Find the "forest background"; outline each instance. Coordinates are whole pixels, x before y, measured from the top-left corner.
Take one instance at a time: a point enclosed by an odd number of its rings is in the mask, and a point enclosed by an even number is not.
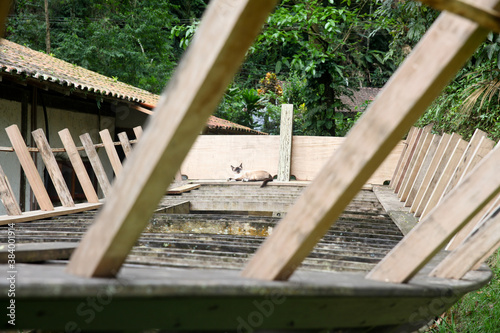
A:
[[[240,70],[228,88],[214,115],[272,134],[278,134],[281,103],[294,103],[294,135],[345,135],[357,119],[338,111],[349,108],[343,101],[361,87],[382,87],[439,14],[435,11],[417,2],[393,0],[282,0],[267,21],[260,35],[248,53]],[[124,82],[159,94],[172,74],[180,58],[192,39],[208,0],[16,0],[8,21],[6,38],[10,40]],[[438,99],[419,120],[420,125],[434,123],[435,132],[458,132],[468,139],[476,128],[486,131],[493,140],[500,140],[500,76],[499,67],[500,36],[490,33],[488,38]],[[362,112],[366,104],[353,111]]]

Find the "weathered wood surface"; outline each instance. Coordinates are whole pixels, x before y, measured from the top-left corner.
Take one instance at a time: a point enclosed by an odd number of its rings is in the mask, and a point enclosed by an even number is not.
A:
[[[214,109],[259,31],[276,2],[263,0],[239,1],[220,0],[210,3],[207,9],[193,41],[158,104],[146,131],[137,144],[136,150],[126,164],[125,177],[117,177],[113,189],[113,194],[107,197],[107,201],[96,221],[73,255],[68,267],[68,271],[78,275],[91,276],[112,276],[116,274],[145,225],[198,135],[206,124],[206,120]],[[127,177],[134,177],[134,182],[130,181]]]
[[[101,139],[103,142],[105,149],[105,150],[110,161],[111,165],[116,177],[121,173],[122,169],[122,165],[114,144],[114,143],[109,132],[110,131],[106,129],[99,132]]]
[[[138,127],[134,127],[133,130],[136,137],[136,140],[140,139],[143,133],[143,130],[141,126],[136,126]]]
[[[127,132],[122,132],[118,134],[118,137],[124,152],[125,156],[128,157],[131,152],[132,148],[128,137],[126,133]]]
[[[401,167],[396,178],[396,180],[394,188],[394,192],[397,193],[399,192],[407,172],[412,159],[415,153],[415,151],[422,135],[423,128],[416,128],[414,135],[411,138],[406,151],[405,150],[405,155],[402,161]]]
[[[416,225],[418,221],[409,211],[409,208],[404,207],[393,192],[389,187],[381,186],[376,186],[372,189],[377,198],[384,208],[386,212],[392,219],[404,235],[408,234]]]
[[[20,243],[16,244],[15,253],[15,260],[16,264],[22,263],[39,262],[50,260],[67,260],[77,245],[77,243],[59,242],[51,242],[49,243]],[[8,264],[8,255],[9,253],[7,244],[2,244],[0,247],[0,263]]]
[[[500,178],[498,172],[498,166],[500,162],[500,150],[497,146],[488,156],[480,162],[474,170],[470,173],[445,197],[441,203],[437,206],[423,219],[417,225],[407,236],[404,241],[397,245],[366,277],[383,281],[398,283],[407,281],[419,271],[429,260],[449,242],[456,232],[460,229],[482,209],[500,190]]]
[[[199,184],[186,184],[181,186],[175,187],[168,189],[167,194],[169,194],[174,195],[179,194],[200,188],[202,186]]]
[[[277,181],[289,181],[291,174],[291,162],[292,144],[293,122],[293,104],[283,104],[281,111],[280,135],[279,157],[278,166],[278,170]]]
[[[16,199],[9,182],[1,166],[0,167],[0,198],[6,210],[8,215],[19,215],[22,213],[18,203],[17,203]]]
[[[67,155],[71,163],[80,184],[89,203],[96,203],[100,201],[92,183],[78,151],[70,133],[68,129],[65,129],[58,132],[65,149],[66,149]]]
[[[105,171],[103,166],[99,158],[96,150],[92,142],[91,136],[87,133],[80,136],[80,139],[87,155],[102,191],[105,197],[109,196],[111,189],[111,185]]]
[[[61,202],[64,207],[74,207],[74,203],[70,192],[65,181],[61,171],[53,154],[51,150],[47,139],[42,129],[36,129],[38,130],[32,131],[32,135],[35,142],[40,151],[40,154],[45,165],[47,171],[50,177]]]
[[[287,279],[300,264],[304,257],[310,252],[314,245],[366,181],[368,177],[384,160],[403,135],[425,110],[485,38],[487,32],[474,23],[445,12],[441,14],[417,46],[387,84],[349,134],[341,148],[335,153],[295,205],[291,208],[272,234],[258,251],[243,272],[243,276],[262,279]],[[367,143],[360,146],[360,142]]]
[[[401,153],[397,163],[396,168],[395,168],[392,176],[389,185],[390,188],[394,189],[397,177],[399,172],[405,156],[407,148],[408,148],[409,142],[411,138],[417,129],[416,127],[412,126],[409,131],[406,138],[403,142],[404,146]]]
[[[54,209],[54,207],[44,186],[43,182],[33,161],[27,149],[26,145],[17,125],[11,125],[5,129],[17,156],[23,170],[36,198],[38,204],[43,211],[50,211]]]

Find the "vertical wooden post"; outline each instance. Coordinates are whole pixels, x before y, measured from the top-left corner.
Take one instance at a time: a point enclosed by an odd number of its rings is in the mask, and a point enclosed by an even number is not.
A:
[[[134,127],[133,130],[136,137],[136,140],[139,140],[141,137],[143,133],[142,127],[140,126],[136,126],[138,127]]]
[[[43,182],[33,161],[26,145],[17,125],[12,125],[5,129],[27,178],[41,209],[45,211],[50,211],[54,209],[53,205],[45,188]]]
[[[80,139],[85,150],[98,181],[99,184],[105,197],[109,196],[111,186],[108,178],[96,151],[91,138],[89,134],[86,133],[82,135],[81,134]]]
[[[6,210],[8,215],[21,215],[22,211],[17,203],[9,182],[1,166],[0,167],[0,198]]]
[[[276,7],[276,1],[262,0],[213,0],[209,4],[194,38],[149,121],[147,128],[124,167],[123,175],[116,178],[112,191],[95,221],[73,254],[67,268],[70,273],[86,276],[111,276],[117,273],[130,250],[137,240],[171,181],[217,104],[272,9]]]
[[[64,146],[69,159],[72,165],[76,175],[80,183],[88,202],[91,203],[97,203],[99,200],[95,190],[78,151],[74,142],[68,129],[65,129],[58,132],[59,135]]]
[[[50,146],[44,133],[42,129],[36,129],[38,130],[32,131],[32,135],[44,163],[47,171],[51,179],[55,189],[59,197],[61,202],[64,207],[74,207],[74,203],[70,192],[65,181],[61,171],[53,154]]]
[[[280,141],[278,169],[278,173],[277,180],[286,182],[290,180],[291,173],[291,159],[292,145],[293,123],[293,104],[283,104],[281,112],[280,133]]]
[[[99,132],[101,139],[103,142],[105,149],[106,152],[111,164],[116,178],[121,173],[122,169],[122,165],[118,155],[115,148],[114,143],[109,132],[110,131],[106,129]]]

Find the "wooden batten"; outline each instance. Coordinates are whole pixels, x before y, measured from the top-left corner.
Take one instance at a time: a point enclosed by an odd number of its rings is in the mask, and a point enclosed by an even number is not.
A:
[[[401,168],[397,175],[394,190],[395,193],[399,193],[402,184],[405,177],[414,154],[419,141],[422,134],[423,128],[417,128],[414,134],[410,140],[409,144],[402,162]]]
[[[143,133],[143,130],[141,126],[136,126],[138,127],[134,127],[133,130],[136,137],[136,140],[139,140],[141,137]]]
[[[113,141],[109,132],[110,131],[106,129],[99,132],[100,136],[105,148],[105,150],[109,159],[116,177],[121,173],[122,169],[122,165],[120,159],[118,155]]]
[[[128,157],[132,150],[130,142],[126,132],[122,132],[118,134],[118,137],[124,152],[125,156]]]
[[[413,183],[406,199],[404,206],[407,207],[411,207],[417,195],[418,191],[422,186],[425,177],[429,169],[433,159],[435,155],[441,139],[441,136],[433,134],[431,138],[431,142],[426,152],[423,160]]]
[[[68,129],[65,129],[58,132],[60,138],[63,144],[76,175],[80,184],[89,203],[95,203],[99,202],[97,194],[95,190],[79,153],[70,133]]]
[[[472,157],[468,162],[461,176],[459,181],[460,181],[464,178],[466,174],[472,170],[477,164],[482,159],[493,149],[495,145],[494,141],[484,136],[485,137],[482,137],[480,142],[477,147],[475,152],[472,155]]]
[[[423,112],[440,91],[462,66],[486,36],[486,31],[479,28],[477,24],[444,12],[434,23],[427,33],[370,106],[350,132],[342,146],[325,165],[316,178],[258,250],[243,272],[244,277],[274,280],[287,279],[309,253],[365,182],[369,175],[380,164],[397,142]],[[407,252],[407,256],[414,253]]]
[[[74,203],[70,192],[65,181],[61,171],[53,154],[47,139],[42,129],[38,129],[32,132],[32,136],[39,150],[47,171],[50,177],[61,202],[64,207],[74,207]]]
[[[277,181],[289,181],[291,174],[291,162],[292,144],[293,122],[293,104],[284,104],[282,106],[280,128],[280,144],[279,153],[278,170]]]
[[[498,177],[498,166],[500,162],[500,149],[497,148],[486,158],[481,161],[474,170],[465,177],[444,199],[441,203],[437,206],[413,228],[411,232],[368,274],[366,278],[397,283],[406,282],[414,276],[435,254],[441,250],[454,235],[459,230],[479,212],[500,190],[500,177]]]
[[[87,133],[81,135],[80,139],[85,150],[94,172],[97,178],[98,182],[105,197],[109,196],[111,186],[108,178],[106,174],[103,166],[100,160],[91,138],[89,134]]]
[[[177,71],[160,99],[144,134],[139,141],[132,156],[125,165],[124,175],[116,178],[112,194],[107,197],[106,203],[70,260],[67,269],[71,273],[86,276],[112,276],[116,274],[144,228],[165,191],[197,137],[204,127],[209,116],[213,111],[269,14],[276,5],[276,1],[260,0],[219,0],[210,2],[190,47],[180,63]]]
[[[32,189],[39,206],[40,206],[41,210],[50,211],[54,209],[54,207],[46,190],[42,180],[32,159],[22,136],[17,125],[11,125],[5,129],[25,174]]]
[[[416,127],[411,127],[404,142],[404,147],[402,151],[399,159],[393,174],[390,181],[389,186],[392,190],[393,188],[394,190],[397,177],[404,159],[404,157],[408,148],[409,142],[417,129]]]
[[[16,200],[13,192],[9,182],[1,166],[0,167],[0,198],[6,210],[8,215],[21,215],[22,212]]]

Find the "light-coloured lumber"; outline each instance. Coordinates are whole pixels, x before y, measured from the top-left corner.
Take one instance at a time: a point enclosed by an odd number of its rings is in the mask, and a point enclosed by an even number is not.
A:
[[[139,140],[141,137],[143,133],[143,130],[141,126],[136,126],[138,127],[134,127],[133,130],[136,137],[136,140]]]
[[[406,140],[404,140],[404,147],[401,154],[399,159],[395,168],[389,184],[389,188],[394,189],[398,172],[399,172],[405,156],[407,148],[408,148],[409,142],[414,133],[417,129],[416,127],[411,127],[407,135]]]
[[[426,205],[420,216],[424,216],[429,213],[431,209],[435,207],[438,204],[447,185],[461,159],[463,156],[468,144],[465,140],[460,139],[457,143],[441,175],[437,181]]]
[[[105,150],[110,161],[111,165],[116,177],[121,173],[122,169],[122,165],[120,159],[118,155],[113,141],[109,132],[110,131],[106,129],[101,131],[100,130],[99,134],[104,145],[105,149]]]
[[[125,165],[124,175],[117,177],[110,196],[102,210],[74,253],[67,267],[68,271],[74,274],[86,276],[111,276],[117,273],[130,250],[136,242],[165,191],[197,137],[204,127],[208,118],[215,108],[233,76],[269,14],[276,5],[276,1],[260,0],[216,0],[210,2],[194,37],[174,76],[159,101],[146,130],[137,144],[131,157]]]
[[[410,279],[443,248],[456,232],[466,224],[488,202],[500,191],[500,178],[498,172],[498,166],[500,162],[500,149],[495,149],[488,157],[482,160],[474,170],[470,173],[450,192],[448,196],[425,217],[417,225],[412,231],[378,263],[366,277],[370,279],[396,283],[406,282]]]
[[[425,190],[419,205],[415,211],[415,216],[419,217],[421,216],[431,197],[450,159],[453,154],[458,143],[461,139],[461,136],[455,133],[453,133],[436,167],[433,174],[431,176],[429,182],[426,186]]]
[[[493,149],[495,145],[494,141],[486,137],[482,137],[481,140],[472,157],[468,162],[459,181],[460,181],[464,178],[466,174],[472,170],[477,164],[483,158]]]
[[[451,139],[451,135],[444,132],[441,137],[437,148],[435,153],[432,158],[431,164],[425,174],[420,187],[418,189],[413,203],[410,208],[410,212],[415,213],[416,210],[420,205],[424,197],[424,195],[440,162],[445,150],[449,143]]]
[[[128,137],[126,132],[122,132],[118,134],[118,137],[124,152],[125,156],[128,157],[131,152],[131,145]]]
[[[291,161],[292,145],[293,123],[293,104],[283,104],[281,111],[280,134],[280,142],[279,155],[278,168],[277,181],[290,181],[291,172]]]
[[[409,165],[408,170],[403,181],[401,188],[398,194],[400,201],[406,201],[408,195],[423,161],[426,152],[431,141],[432,136],[431,132],[433,124],[425,126],[422,130],[421,136]]]
[[[172,195],[176,195],[193,190],[200,188],[202,186],[199,184],[186,184],[184,185],[172,188],[167,191],[167,194]]]
[[[373,102],[348,135],[343,145],[326,164],[311,185],[304,190],[303,194],[258,250],[241,274],[245,277],[270,280],[287,279],[301,263],[359,190],[371,173],[375,170],[394,147],[397,142],[436,97],[485,37],[486,32],[473,23],[446,12],[441,14],[420,42]]]
[[[473,159],[477,149],[482,140],[486,135],[486,133],[478,129],[476,129],[464,153],[456,167],[446,187],[441,196],[441,199],[450,192],[452,188],[456,186],[459,181],[462,177],[471,159]]]
[[[485,256],[497,249],[500,241],[500,205],[481,225],[478,229],[473,232],[462,244],[453,251],[447,255],[443,261],[431,271],[430,276],[451,279],[460,279],[477,264],[484,260]]]
[[[73,207],[67,207],[59,206],[54,208],[54,210],[50,211],[35,210],[35,211],[24,212],[20,215],[10,216],[5,215],[0,217],[0,225],[4,225],[12,223],[29,222],[37,220],[44,219],[52,217],[77,213],[85,211],[94,210],[102,206],[102,203],[78,203]]]
[[[61,202],[64,207],[73,207],[74,203],[72,197],[65,180],[60,169],[56,160],[50,148],[50,146],[44,133],[42,129],[36,129],[38,130],[32,131],[32,135],[35,142],[40,151],[40,154],[45,165],[46,169],[48,173]]]
[[[38,204],[43,211],[50,211],[54,209],[53,205],[45,188],[43,182],[33,161],[29,153],[26,145],[17,125],[11,125],[5,129],[25,174],[32,189]]]
[[[73,140],[70,132],[68,129],[64,129],[58,132],[60,138],[67,153],[69,159],[71,163],[80,184],[89,203],[96,203],[99,201],[98,196],[96,192],[82,160],[81,157]]]
[[[421,187],[425,177],[429,169],[433,159],[435,155],[442,136],[434,134],[431,139],[431,142],[425,154],[424,160],[423,160],[407,197],[404,206],[407,207],[411,207],[417,195],[418,191]]]
[[[407,149],[405,153],[405,156],[402,162],[401,168],[397,176],[395,185],[394,190],[395,193],[399,193],[402,183],[407,172],[412,158],[414,154],[419,141],[422,134],[423,129],[418,127],[411,139]]]
[[[82,143],[95,174],[105,198],[109,195],[111,190],[111,186],[103,166],[100,160],[91,138],[89,134],[87,133],[80,136],[80,140]]]
[[[20,208],[16,200],[13,192],[9,182],[1,166],[0,167],[0,198],[5,208],[8,215],[19,215],[22,213]]]

